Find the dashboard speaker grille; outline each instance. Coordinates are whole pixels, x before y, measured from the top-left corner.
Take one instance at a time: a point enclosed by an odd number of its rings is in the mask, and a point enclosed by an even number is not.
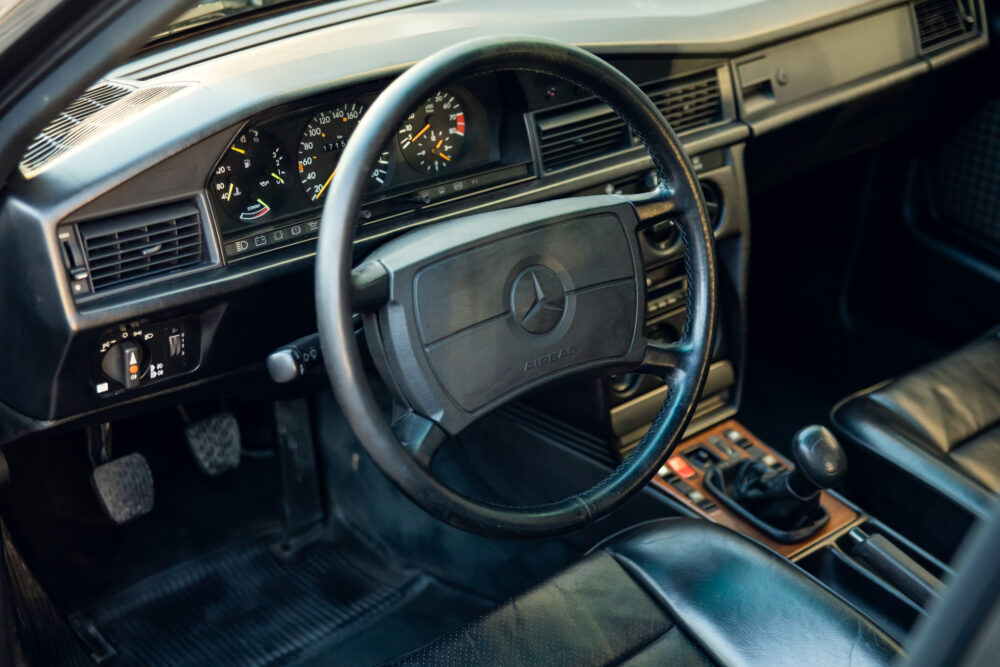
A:
[[[913,7],[919,36],[921,50],[927,50],[967,36],[976,31],[976,0],[921,0],[914,3]]]
[[[591,104],[571,111],[561,110],[553,113],[539,114],[536,118],[536,126],[544,171],[548,172],[592,159],[599,158],[634,145],[634,140],[623,121],[607,106],[602,104]],[[695,130],[723,119],[721,92],[715,71],[677,81],[646,87],[646,92],[678,133]]]
[[[78,225],[94,292],[98,293],[113,288],[203,264],[206,258],[203,225],[198,209],[192,204],[176,204],[104,220],[82,223]]]
[[[45,126],[28,147],[20,163],[20,169],[25,178],[31,178],[60,158],[111,128],[121,124],[125,119],[146,109],[155,103],[188,86],[188,84],[157,85],[140,88],[124,83],[112,81],[103,81],[85,92]]]

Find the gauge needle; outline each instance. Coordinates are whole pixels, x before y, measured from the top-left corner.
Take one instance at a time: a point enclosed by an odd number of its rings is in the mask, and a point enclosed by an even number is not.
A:
[[[444,138],[443,138],[438,141],[439,142],[435,145],[435,149],[439,149],[442,144],[444,140]]]
[[[231,146],[231,149],[241,154],[245,154],[245,150],[238,148],[234,146]]]
[[[269,207],[262,199],[258,198],[256,201],[261,204],[264,208],[269,209]]]
[[[450,158],[444,154],[439,152],[438,155],[447,161],[451,162],[451,158]]]
[[[284,182],[282,178],[273,172],[271,172],[271,176],[273,176],[278,182],[283,184]]]
[[[421,136],[432,126],[428,122],[409,142],[412,143],[418,140],[420,136]]]
[[[234,186],[234,183],[231,182],[227,193],[227,201],[231,201],[231,197]]]
[[[337,169],[335,168],[328,177],[318,193],[313,197],[313,201],[317,200],[322,195],[329,184],[332,180]]]

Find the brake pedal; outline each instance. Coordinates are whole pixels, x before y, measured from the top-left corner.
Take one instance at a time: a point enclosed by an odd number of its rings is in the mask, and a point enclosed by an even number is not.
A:
[[[92,482],[99,501],[106,514],[117,524],[122,524],[146,514],[152,510],[154,502],[154,490],[152,472],[144,456],[139,453],[133,453],[97,466],[92,471]]]
[[[208,476],[216,476],[237,467],[241,460],[241,438],[238,424],[234,415],[229,412],[221,412],[201,420],[190,424],[185,429],[186,440],[199,468]]]

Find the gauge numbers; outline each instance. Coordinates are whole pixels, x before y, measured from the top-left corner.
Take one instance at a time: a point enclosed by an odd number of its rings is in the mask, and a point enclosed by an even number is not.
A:
[[[277,139],[269,133],[255,129],[250,129],[240,134],[229,147],[213,173],[211,192],[231,216],[247,224],[255,224],[273,216],[284,204],[288,194],[287,157]]]
[[[400,150],[409,164],[419,171],[432,174],[447,170],[459,155],[465,143],[466,127],[465,113],[461,103],[453,94],[441,90],[431,97],[408,117],[398,132],[398,141]]]
[[[314,115],[304,129],[299,142],[297,167],[301,185],[307,197],[314,202],[319,201],[326,192],[337,170],[344,167],[338,163],[351,134],[365,111],[365,104],[349,102],[327,111],[322,111]],[[383,151],[377,158],[371,174],[371,187],[377,188],[386,186],[390,182],[392,169],[390,151]]]

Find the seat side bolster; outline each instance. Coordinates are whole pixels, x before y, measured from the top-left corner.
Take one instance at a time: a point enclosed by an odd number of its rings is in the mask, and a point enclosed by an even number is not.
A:
[[[994,500],[991,493],[954,464],[948,456],[924,440],[920,432],[910,428],[909,423],[882,403],[871,399],[870,394],[856,394],[835,406],[831,413],[831,420],[835,428],[854,442],[886,460],[901,470],[921,480],[947,498],[980,518],[988,517]]]
[[[715,660],[726,665],[797,665],[828,662],[831,655],[851,656],[852,665],[887,664],[900,654],[900,646],[873,623],[788,561],[757,543],[712,522],[683,519],[641,526],[604,549],[674,617],[690,639]]]

